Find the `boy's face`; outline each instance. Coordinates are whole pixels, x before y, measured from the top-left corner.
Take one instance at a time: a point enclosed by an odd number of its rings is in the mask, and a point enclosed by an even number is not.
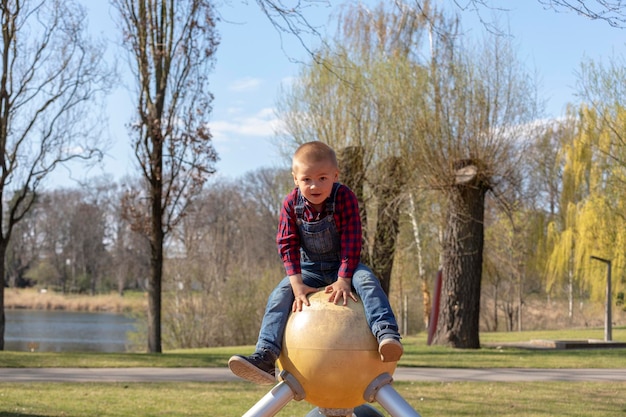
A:
[[[326,162],[311,164],[304,161],[299,161],[294,165],[293,176],[295,185],[299,188],[302,194],[315,208],[319,210],[326,199],[330,196],[334,182],[338,180],[339,171],[331,162]]]

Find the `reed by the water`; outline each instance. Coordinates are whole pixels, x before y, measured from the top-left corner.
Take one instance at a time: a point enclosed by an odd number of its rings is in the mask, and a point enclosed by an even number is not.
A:
[[[50,291],[44,291],[33,289],[25,289],[5,288],[4,304],[6,309],[60,310],[71,311],[96,312],[127,313],[141,310],[145,308],[147,301],[146,296],[142,293],[128,293],[123,296],[117,293],[99,294],[94,296],[79,294],[63,294]]]

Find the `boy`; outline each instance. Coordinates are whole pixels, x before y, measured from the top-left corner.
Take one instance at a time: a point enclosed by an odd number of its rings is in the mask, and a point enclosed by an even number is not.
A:
[[[292,174],[296,188],[285,198],[281,211],[277,236],[278,250],[286,270],[287,275],[272,292],[268,300],[255,352],[247,357],[236,355],[230,358],[229,367],[234,374],[253,382],[263,384],[275,384],[275,362],[281,351],[284,332],[289,314],[302,311],[303,305],[310,306],[307,296],[323,287],[329,302],[347,304],[349,298],[357,301],[353,288],[363,301],[367,322],[378,341],[381,360],[385,362],[397,362],[403,352],[395,316],[377,277],[364,265],[360,263],[361,241],[361,224],[356,196],[347,186],[338,183],[339,171],[335,152],[327,145],[318,141],[304,143],[295,152],[292,162]]]

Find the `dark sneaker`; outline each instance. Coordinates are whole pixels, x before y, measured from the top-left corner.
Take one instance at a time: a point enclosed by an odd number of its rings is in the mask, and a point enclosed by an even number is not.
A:
[[[379,351],[382,362],[398,362],[403,353],[403,347],[400,341],[396,338],[390,335],[388,335],[379,342]]]
[[[236,375],[244,379],[254,383],[267,385],[276,383],[275,370],[275,363],[277,358],[273,353],[268,350],[263,350],[254,353],[247,357],[239,355],[232,356],[229,360],[228,365],[231,371]]]

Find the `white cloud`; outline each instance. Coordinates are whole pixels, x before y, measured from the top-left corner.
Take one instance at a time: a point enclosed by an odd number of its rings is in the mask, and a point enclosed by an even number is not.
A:
[[[232,115],[241,114],[244,110],[244,108],[242,107],[231,106],[226,109],[226,113],[230,115]]]
[[[209,123],[209,125],[215,141],[226,141],[234,136],[257,137],[264,137],[273,136],[279,130],[282,123],[276,116],[273,108],[263,108],[256,113],[251,115],[234,117],[224,120],[220,120]]]
[[[235,81],[230,85],[229,90],[239,92],[251,91],[256,90],[261,84],[261,79],[257,78],[250,77],[246,77]]]

